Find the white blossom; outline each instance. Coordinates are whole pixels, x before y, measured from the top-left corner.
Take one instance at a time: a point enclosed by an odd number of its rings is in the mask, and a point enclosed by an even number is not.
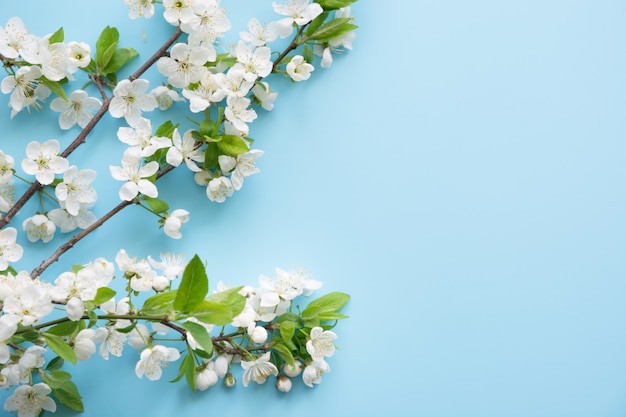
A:
[[[230,179],[235,190],[240,190],[243,184],[244,178],[257,173],[261,171],[253,164],[257,159],[262,156],[264,152],[261,150],[254,149],[239,155],[235,158],[225,155],[219,155],[218,160],[222,172],[231,173]]]
[[[71,165],[64,173],[63,182],[59,184],[55,187],[55,196],[61,201],[65,203],[65,208],[68,213],[73,216],[78,216],[81,206],[95,203],[97,199],[97,193],[90,184],[96,179],[96,171],[89,169],[78,170],[77,166]]]
[[[60,208],[55,209],[48,211],[48,218],[55,223],[56,226],[59,227],[62,233],[67,233],[75,230],[76,228],[85,229],[93,224],[97,219],[94,213],[89,210],[93,205],[93,203],[87,204],[81,204],[77,214],[73,215],[68,212],[65,207],[65,202],[60,201]]]
[[[65,47],[65,56],[69,65],[74,67],[83,68],[87,67],[90,63],[91,59],[90,55],[91,53],[91,48],[88,43],[80,42],[69,42]]]
[[[154,14],[155,8],[154,10],[153,0],[125,0],[125,4],[129,9],[129,17],[132,19],[136,19],[140,17],[143,17],[147,19],[151,18]]]
[[[168,253],[160,255],[160,261],[155,261],[152,257],[148,256],[147,260],[152,267],[163,271],[163,275],[170,280],[172,280],[178,276],[183,272],[186,265],[186,260],[185,256],[180,254],[175,254]]]
[[[227,197],[231,197],[234,192],[234,189],[232,183],[227,177],[222,176],[210,180],[207,185],[206,192],[208,198],[212,201],[220,203],[225,201]]]
[[[254,82],[257,77],[266,77],[271,73],[273,66],[271,59],[271,49],[267,47],[263,46],[252,48],[247,45],[242,41],[239,41],[236,50],[236,57],[238,62],[243,65],[245,71],[244,78],[248,81]]]
[[[162,374],[162,368],[167,366],[167,362],[179,360],[180,354],[175,348],[170,348],[160,345],[153,346],[155,347],[145,349],[141,352],[140,359],[136,365],[135,370],[136,374],[140,378],[145,374],[149,380],[159,380]]]
[[[193,4],[193,0],[163,0],[164,14],[163,14],[166,21],[172,25],[178,26],[181,21],[192,16],[193,12],[192,8]]]
[[[164,230],[165,234],[171,238],[175,239],[179,239],[182,237],[181,230],[183,224],[189,220],[189,211],[182,209],[176,209],[170,214],[166,217],[164,224]]]
[[[196,147],[196,143],[191,134],[191,130],[186,131],[181,140],[181,136],[177,129],[175,129],[172,135],[172,146],[168,150],[166,157],[166,162],[173,166],[179,166],[184,161],[188,169],[194,172],[198,172],[202,170],[196,165],[196,162],[204,162],[204,152]]]
[[[174,102],[184,101],[184,98],[180,97],[178,92],[165,86],[159,86],[151,90],[150,95],[156,99],[159,110],[167,110],[172,106]]]
[[[4,405],[4,410],[18,413],[18,417],[38,417],[43,409],[51,412],[56,412],[56,404],[53,399],[48,396],[52,391],[48,385],[44,383],[38,383],[33,385],[22,385],[16,388],[13,393],[6,401]]]
[[[81,128],[85,128],[93,116],[93,113],[99,109],[102,103],[99,99],[93,97],[89,97],[85,91],[81,90],[76,90],[71,93],[67,100],[60,97],[55,98],[50,105],[52,110],[56,112],[60,112],[59,119],[59,124],[62,129],[67,130],[78,124]]]
[[[0,91],[5,94],[11,93],[9,100],[9,105],[12,109],[11,114],[11,119],[19,112],[25,108],[29,109],[32,107],[36,109],[42,108],[38,101],[43,101],[51,94],[51,90],[38,80],[43,74],[40,67],[33,65],[31,66],[24,66],[19,68],[14,75],[10,75],[4,78],[0,85]]]
[[[324,357],[332,357],[335,351],[335,346],[332,342],[337,339],[337,335],[333,332],[329,330],[324,330],[320,327],[315,327],[311,329],[309,339],[306,343],[306,348],[308,352],[314,360],[323,360]]]
[[[276,384],[276,388],[281,392],[289,392],[292,388],[292,380],[285,376],[278,376]]]
[[[314,68],[311,64],[307,63],[301,55],[295,55],[286,66],[286,71],[293,81],[303,81],[309,79],[312,71],[314,71]]]
[[[150,83],[144,79],[139,79],[132,81],[125,79],[118,83],[113,92],[114,97],[111,100],[109,107],[109,112],[113,117],[118,118],[124,117],[129,124],[136,121],[142,117],[142,111],[153,111],[157,106],[157,102],[155,98],[147,92]]]
[[[258,82],[252,89],[254,96],[260,103],[262,108],[268,111],[272,110],[274,106],[274,102],[279,94],[271,90],[267,82],[260,82],[260,86]]]
[[[270,360],[270,352],[267,352],[254,361],[241,361],[241,365],[244,371],[242,382],[246,388],[251,380],[259,384],[265,383],[268,377],[271,375],[277,376],[278,370],[274,364]]]
[[[235,128],[247,135],[249,128],[247,124],[253,121],[258,117],[254,110],[249,108],[251,100],[245,97],[231,96],[233,95],[227,97],[227,106],[224,113],[227,120],[231,122]]]
[[[76,354],[77,359],[83,361],[89,359],[96,351],[96,345],[94,340],[96,336],[96,332],[92,329],[87,328],[80,331],[77,335],[74,341],[74,350]]]
[[[0,271],[7,270],[9,262],[15,262],[21,259],[23,254],[23,248],[16,243],[17,235],[17,230],[12,227],[7,227],[7,228],[0,230]]]
[[[177,43],[171,49],[169,57],[161,57],[157,63],[157,68],[159,72],[168,78],[168,82],[175,87],[184,88],[191,84],[199,81],[204,73],[204,64],[209,61],[213,61],[216,57],[209,48],[197,47],[191,47],[185,43]]]
[[[44,185],[51,184],[54,180],[55,174],[59,174],[65,172],[69,165],[67,160],[59,155],[60,145],[57,140],[51,139],[42,144],[35,141],[28,143],[26,150],[27,158],[22,161],[21,166],[24,172],[30,175],[35,175],[38,182]]]
[[[147,179],[156,173],[159,168],[158,162],[152,161],[145,165],[142,165],[142,158],[139,151],[133,148],[129,148],[124,153],[121,167],[117,166],[110,166],[110,171],[113,178],[122,181],[127,181],[121,188],[119,192],[120,199],[127,201],[131,201],[140,193],[153,198],[157,197],[158,191],[154,183]]]
[[[184,89],[182,92],[183,96],[189,100],[190,110],[195,113],[203,111],[211,105],[209,104],[220,102],[226,96],[226,91],[222,88],[225,77],[223,73],[214,74],[207,70],[200,80],[198,85],[193,89]]]
[[[193,45],[200,45],[204,47],[213,48],[212,43],[230,29],[231,25],[224,11],[219,4],[219,0],[193,0],[192,13],[186,14],[182,17],[180,27],[184,32],[189,34],[189,43]]]
[[[319,3],[309,3],[309,0],[288,0],[286,3],[282,4],[273,3],[273,8],[275,12],[286,17],[276,22],[278,32],[283,39],[292,33],[294,23],[300,26],[307,24],[322,13],[323,10]]]
[[[321,383],[323,374],[330,372],[330,367],[328,363],[323,360],[314,360],[308,365],[307,365],[302,373],[302,376],[304,384],[310,387],[313,387],[313,384],[317,384]]]
[[[8,21],[4,28],[0,27],[0,53],[6,57],[12,59],[18,58],[22,50],[28,45],[36,41],[37,37],[27,32],[28,30],[19,17],[11,17]]]
[[[24,220],[22,224],[22,229],[27,232],[27,237],[29,241],[34,242],[41,240],[44,242],[49,242],[54,236],[56,228],[55,224],[45,215],[38,214]]]
[[[278,36],[278,30],[274,21],[264,26],[257,18],[251,18],[247,26],[248,32],[240,32],[240,37],[243,41],[251,44],[254,46],[263,46],[268,43],[273,42]]]
[[[120,141],[128,145],[132,148],[137,148],[140,152],[140,156],[145,157],[151,156],[159,149],[169,147],[171,143],[170,139],[166,137],[152,136],[152,126],[150,120],[142,117],[131,122],[129,127],[120,127],[117,132],[117,136]]]
[[[52,35],[52,33],[41,38],[34,42],[29,43],[21,52],[21,54],[25,60],[32,64],[39,65],[44,76],[50,80],[55,81],[60,81],[65,78],[73,79],[72,74],[77,69],[69,65],[66,55],[66,45],[61,42],[50,43],[49,40]]]

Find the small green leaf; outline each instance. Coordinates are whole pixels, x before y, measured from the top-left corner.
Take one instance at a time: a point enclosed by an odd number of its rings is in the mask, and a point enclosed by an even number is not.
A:
[[[307,307],[302,313],[303,320],[304,319],[330,313],[334,313],[341,309],[349,300],[350,296],[347,294],[339,292],[332,292],[310,302]]]
[[[237,315],[242,312],[245,307],[246,301],[245,297],[238,293],[243,288],[241,287],[232,288],[222,291],[213,294],[205,300],[209,302],[227,305],[231,309],[233,317]]]
[[[123,328],[116,328],[116,330],[117,332],[126,334],[129,333],[137,326],[138,322],[139,321],[133,321],[130,325]]]
[[[200,123],[200,127],[199,132],[200,130],[201,135],[210,137],[214,135],[216,133],[217,129],[216,124],[211,120],[205,119]]]
[[[191,363],[193,367],[193,357],[191,353],[184,356],[180,364],[179,371],[178,375],[173,379],[168,382],[172,383],[180,381],[185,374],[186,374],[187,368],[189,366],[189,362],[191,358]]]
[[[321,14],[312,21],[309,24],[305,33],[307,36],[313,33],[321,26],[328,16],[329,14],[328,12],[324,12]]]
[[[188,360],[185,366],[185,377],[188,384],[194,392],[196,389],[196,369],[193,351],[192,351],[190,346],[188,344],[188,354],[187,358]]]
[[[45,370],[50,371],[58,370],[59,369],[63,366],[64,362],[65,361],[61,358],[62,357],[56,356],[51,360],[50,360],[46,366]]]
[[[56,43],[63,42],[64,38],[64,32],[63,27],[60,27],[57,31],[52,34],[48,39],[48,43],[51,44]]]
[[[285,342],[289,341],[293,338],[295,331],[295,327],[296,329],[295,323],[291,321],[284,321],[280,323],[280,325],[279,332],[280,330],[281,337]]]
[[[282,344],[278,343],[271,348],[274,352],[275,352],[288,364],[292,366],[296,365],[295,364],[294,358],[292,353],[290,349],[286,346]]]
[[[89,319],[89,323],[87,327],[91,328],[92,327],[96,324],[98,319],[96,314],[95,311],[91,310],[89,311],[87,311],[87,316]]]
[[[43,75],[40,79],[40,81],[45,85],[54,93],[58,96],[62,98],[67,101],[67,97],[62,85],[59,81],[54,81],[50,80],[44,76]]]
[[[168,120],[160,125],[157,129],[155,133],[155,136],[160,137],[166,137],[171,138],[175,129],[176,129],[178,125],[179,124],[175,125],[170,121]]]
[[[119,40],[119,33],[117,29],[107,26],[101,33],[96,43],[96,62],[98,69],[103,70],[108,65],[117,47]]]
[[[320,322],[321,321],[332,321],[344,319],[350,318],[349,317],[340,313],[323,313],[319,315]]]
[[[355,30],[357,26],[351,23],[352,18],[338,18],[330,21],[326,23],[319,28],[313,33],[307,36],[309,40],[315,40],[324,42],[329,41],[351,31]]]
[[[84,410],[84,406],[81,397],[75,384],[71,381],[66,381],[61,387],[52,389],[52,393],[54,397],[58,399],[60,403],[74,411],[83,412]]]
[[[309,62],[313,62],[313,49],[307,44],[305,44],[303,48],[303,52],[302,54],[305,61],[311,63]]]
[[[242,138],[238,136],[234,135],[223,135],[221,141],[217,142],[217,145],[220,150],[226,154],[233,156],[237,156],[238,155],[249,151],[249,147],[246,141]]]
[[[183,312],[191,311],[196,306],[203,301],[208,291],[208,278],[203,264],[198,255],[195,255],[185,268],[182,279],[175,298],[173,305],[176,310]]]
[[[24,339],[25,340],[30,342],[34,342],[38,340],[40,336],[40,333],[36,331],[31,331],[27,332],[21,333],[21,335]]]
[[[177,290],[173,290],[154,295],[149,298],[145,301],[143,306],[141,310],[143,314],[150,315],[158,314],[167,312],[172,309],[172,304],[177,294]]]
[[[162,200],[157,198],[153,198],[145,196],[144,198],[145,200],[153,211],[158,214],[166,212],[169,208],[169,207],[168,203]]]
[[[213,351],[213,345],[212,340],[205,327],[199,324],[188,321],[180,324],[184,329],[188,330],[196,341],[206,353],[210,355]]]
[[[53,351],[59,356],[65,360],[75,365],[77,360],[74,350],[60,337],[52,334],[44,333],[43,335],[45,339],[48,346]]]
[[[192,313],[193,317],[203,322],[203,323],[219,325],[226,325],[230,323],[234,317],[232,313],[232,310],[228,305],[215,303],[204,300],[199,305],[195,307]]]
[[[205,151],[205,155],[204,166],[206,170],[208,170],[218,165],[218,159],[219,155],[217,143],[209,143],[206,147]]]
[[[52,334],[56,336],[68,336],[74,333],[78,328],[80,322],[68,321],[56,325],[48,329],[46,333]]]
[[[114,73],[133,59],[138,55],[137,51],[132,48],[120,48],[114,50],[110,60],[103,70],[102,69],[102,74],[107,75],[105,74]]]
[[[116,295],[116,291],[110,288],[106,287],[102,287],[98,288],[95,296],[93,300],[90,301],[92,301],[94,305],[99,305],[106,302],[110,300]]]
[[[65,383],[71,380],[71,374],[67,372],[60,370],[54,370],[48,373],[44,373],[43,380],[49,387],[53,389],[62,387]]]
[[[316,2],[320,4],[324,10],[335,10],[341,8],[346,7],[353,3],[357,1],[358,0],[316,0]]]

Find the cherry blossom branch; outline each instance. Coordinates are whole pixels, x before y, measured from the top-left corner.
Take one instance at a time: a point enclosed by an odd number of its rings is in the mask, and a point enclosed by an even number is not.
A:
[[[59,155],[65,158],[80,146],[86,142],[86,138],[107,112],[112,98],[107,98],[98,111],[70,145]],[[169,47],[181,36],[182,32],[178,27],[176,30],[156,52],[136,71],[127,78],[131,81],[136,80],[144,73],[160,58],[165,55]],[[6,226],[18,212],[32,197],[36,192],[42,189],[42,185],[36,180],[24,193],[20,198],[0,220],[0,229]]]
[[[97,229],[125,208],[134,204],[139,204],[139,201],[135,199],[130,201],[124,201],[120,203],[91,225],[75,235],[63,245],[59,246],[55,252],[31,272],[31,278],[35,279],[41,275],[46,269],[59,259],[62,255],[73,247],[78,242]],[[159,171],[157,175],[157,180],[177,167],[169,166]]]

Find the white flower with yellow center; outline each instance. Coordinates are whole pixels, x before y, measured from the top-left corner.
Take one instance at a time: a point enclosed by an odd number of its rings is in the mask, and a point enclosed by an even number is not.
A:
[[[49,386],[44,383],[38,383],[34,385],[22,385],[16,388],[12,395],[6,401],[4,407],[6,411],[16,412],[19,417],[38,417],[43,410],[52,412],[56,412],[56,404],[53,399],[47,396],[52,392]]]
[[[53,100],[50,105],[52,110],[60,113],[59,118],[59,124],[62,129],[67,130],[78,124],[81,128],[85,128],[93,116],[94,112],[98,110],[102,104],[100,100],[93,97],[89,97],[85,91],[81,90],[76,90],[70,94],[67,100],[58,97]]]
[[[153,347],[143,350],[140,356],[140,359],[136,365],[135,370],[136,374],[140,379],[144,374],[150,380],[159,380],[162,374],[162,368],[167,367],[168,362],[179,360],[180,355],[179,351],[174,348],[169,348],[161,345],[157,345]]]
[[[124,153],[121,167],[117,166],[110,166],[110,173],[114,179],[122,181],[128,181],[120,188],[119,195],[120,199],[127,201],[131,201],[140,193],[152,198],[156,198],[159,193],[155,184],[147,179],[155,174],[159,168],[158,162],[152,161],[145,165],[141,165],[142,159],[139,149],[135,148],[129,148]]]
[[[90,184],[96,179],[96,171],[90,169],[86,169],[79,171],[76,166],[70,166],[64,173],[63,182],[58,185],[55,189],[55,194],[59,201],[65,202],[65,207],[68,213],[73,216],[77,216],[82,205],[95,203],[97,199],[97,193]]]
[[[296,82],[308,80],[311,76],[311,72],[315,70],[312,64],[307,63],[301,55],[295,55],[291,60],[286,66],[286,70],[291,79]]]
[[[255,382],[255,383],[262,384],[266,382],[267,378],[271,375],[277,376],[278,370],[274,364],[270,360],[270,352],[267,352],[254,361],[241,361],[241,365],[244,370],[242,383],[246,388],[251,380]]]
[[[141,118],[143,111],[151,111],[155,109],[158,104],[155,98],[147,92],[150,82],[144,79],[139,79],[132,81],[125,79],[118,83],[113,92],[114,97],[110,101],[109,112],[113,118],[119,118],[124,117],[129,124],[131,124]]]
[[[324,357],[332,357],[335,351],[335,346],[332,342],[337,339],[337,335],[333,332],[328,330],[324,330],[320,327],[315,327],[311,329],[309,340],[306,343],[306,348],[308,352],[314,360],[323,360]]]
[[[33,141],[28,144],[26,148],[27,158],[22,161],[21,166],[24,172],[30,175],[35,175],[37,181],[43,185],[51,184],[54,180],[55,174],[59,174],[65,172],[69,165],[67,160],[59,155],[60,145],[57,140],[51,139],[42,144],[38,142]]]

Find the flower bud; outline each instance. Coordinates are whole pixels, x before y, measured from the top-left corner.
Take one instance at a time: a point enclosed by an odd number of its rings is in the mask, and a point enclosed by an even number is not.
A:
[[[225,376],[224,381],[224,385],[228,387],[232,387],[236,384],[236,380],[234,376],[230,372]]]
[[[296,360],[294,366],[293,366],[289,364],[285,364],[283,368],[283,372],[286,376],[291,377],[295,377],[299,375],[302,371],[303,367],[302,362]]]
[[[292,387],[292,384],[291,379],[285,376],[279,376],[276,383],[276,387],[280,392],[284,392],[285,393],[290,391]]]

